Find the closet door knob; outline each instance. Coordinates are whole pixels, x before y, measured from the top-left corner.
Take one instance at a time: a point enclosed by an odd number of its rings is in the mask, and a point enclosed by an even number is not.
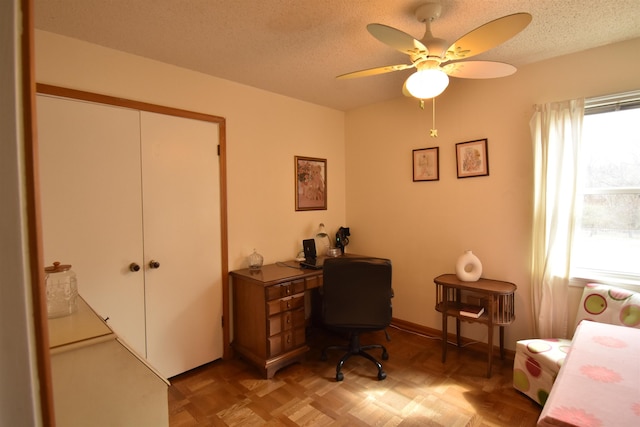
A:
[[[130,271],[135,272],[139,271],[140,270],[140,266],[136,263],[131,263],[129,266]]]
[[[156,269],[160,267],[160,263],[154,260],[151,260],[149,263],[149,267],[152,269]]]

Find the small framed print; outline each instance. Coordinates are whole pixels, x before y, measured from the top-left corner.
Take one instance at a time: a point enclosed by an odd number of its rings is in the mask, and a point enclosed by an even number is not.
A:
[[[439,147],[432,147],[434,148],[413,149],[413,182],[424,181],[435,181],[439,180]]]
[[[489,176],[489,171],[488,154],[487,139],[483,139],[468,142],[456,143],[457,178],[464,178],[482,176]]]
[[[327,160],[318,158],[295,156],[295,211],[316,210],[327,210]]]

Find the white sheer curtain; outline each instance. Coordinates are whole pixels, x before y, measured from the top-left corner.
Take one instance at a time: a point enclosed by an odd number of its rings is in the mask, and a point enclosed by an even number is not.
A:
[[[568,101],[538,105],[530,122],[535,158],[534,216],[532,246],[532,299],[534,319],[534,331],[537,337],[548,338],[567,338],[567,300],[570,264],[570,255],[573,226],[579,148],[584,110],[584,98]]]

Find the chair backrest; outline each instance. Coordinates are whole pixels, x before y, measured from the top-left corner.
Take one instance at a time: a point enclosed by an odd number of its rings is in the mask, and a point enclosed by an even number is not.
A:
[[[585,286],[576,317],[576,327],[583,320],[597,321],[598,322],[631,327],[640,328],[640,293],[635,292],[624,289],[602,284],[589,283]]]
[[[339,257],[325,259],[323,270],[323,320],[326,325],[344,328],[361,329],[382,329],[390,325],[392,313],[391,300],[393,295],[392,286],[392,269],[390,260],[378,258]]]

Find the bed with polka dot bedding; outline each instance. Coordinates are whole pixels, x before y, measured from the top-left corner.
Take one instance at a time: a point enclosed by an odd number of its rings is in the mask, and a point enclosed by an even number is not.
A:
[[[569,352],[573,351],[573,341],[566,339],[529,339],[517,341],[513,375],[513,387],[523,393],[539,404],[544,406],[554,385]],[[579,327],[581,323],[587,321],[622,327],[640,328],[640,293],[601,284],[589,284],[585,286],[576,318],[576,323]],[[636,353],[635,357],[640,359],[640,353]]]

